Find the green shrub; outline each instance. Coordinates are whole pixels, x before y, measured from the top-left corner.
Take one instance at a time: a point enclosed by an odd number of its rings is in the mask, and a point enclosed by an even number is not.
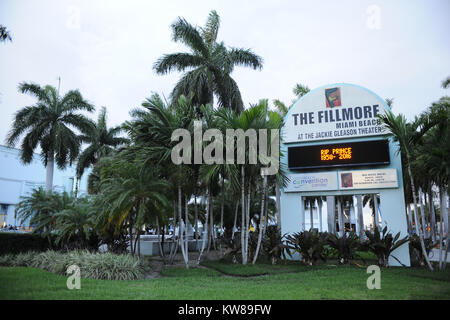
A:
[[[119,255],[111,253],[92,253],[86,250],[77,250],[66,253],[62,253],[55,251],[50,250],[38,253],[34,252],[23,253],[15,255],[4,255],[0,256],[0,266],[28,266],[43,269],[53,273],[65,275],[67,268],[71,265],[76,265],[80,267],[81,277],[86,278],[109,280],[134,280],[143,278],[145,269],[143,264],[139,259],[128,254],[123,254]]]
[[[417,235],[412,235],[410,238],[409,247],[411,259],[411,264],[415,266],[423,266],[427,263],[423,255],[419,236]],[[434,243],[433,243],[431,238],[425,238],[424,241],[425,249],[428,255],[433,248],[437,246],[438,242]]]
[[[13,262],[14,256],[13,254],[3,254],[5,255],[0,255],[0,266],[6,266],[4,267],[13,266]]]
[[[26,267],[31,266],[33,259],[33,258],[36,253],[34,252],[27,252],[25,253],[19,253],[13,256],[12,257],[12,262],[11,260],[12,266],[24,266]]]
[[[330,247],[336,251],[339,263],[342,264],[347,264],[348,262],[356,257],[359,257],[356,252],[361,248],[361,244],[360,240],[356,234],[352,232],[348,235],[344,232],[343,237],[336,234],[329,234],[327,238],[327,243]]]
[[[292,234],[286,237],[286,243],[289,248],[290,249],[301,254],[303,263],[310,266],[316,263],[319,259],[325,261],[326,261],[328,254],[328,250],[326,247],[327,234],[314,231],[310,230]]]
[[[265,237],[264,236],[262,242],[263,254],[268,258],[269,258],[272,264],[276,264],[278,260],[286,260],[285,251],[290,248],[283,242],[283,237],[277,227],[278,226],[268,226]]]
[[[371,252],[377,256],[378,260],[378,265],[384,267],[389,267],[389,258],[392,252],[399,247],[409,241],[407,236],[401,239],[400,238],[400,231],[394,237],[388,230],[386,226],[380,232],[379,228],[375,228],[374,232],[372,233],[366,229],[365,233],[368,239],[363,245],[365,247]],[[398,260],[394,255],[393,257],[398,261]]]
[[[0,255],[22,253],[30,251],[37,251],[41,252],[49,249],[49,244],[47,239],[43,238],[39,235],[26,233],[16,233],[2,232],[0,235]]]

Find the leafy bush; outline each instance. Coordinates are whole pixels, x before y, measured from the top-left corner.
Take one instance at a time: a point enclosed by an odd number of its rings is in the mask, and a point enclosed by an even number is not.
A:
[[[309,230],[311,231],[305,231],[286,236],[286,243],[289,248],[301,254],[303,263],[310,266],[316,263],[319,259],[325,261],[327,257],[328,253],[328,249],[325,247],[326,243],[327,235],[326,233],[318,233],[320,232]]]
[[[119,255],[111,253],[92,253],[88,251],[72,251],[68,253],[64,253],[48,250],[49,251],[38,253],[32,252],[15,255],[8,255],[0,256],[0,265],[5,266],[29,266],[43,269],[56,274],[66,274],[67,268],[71,265],[76,265],[80,267],[81,277],[87,278],[109,280],[133,280],[143,278],[144,272],[144,266],[139,259],[127,254]]]
[[[277,226],[268,226],[265,237],[263,238],[262,243],[263,254],[270,259],[272,264],[276,264],[277,261],[282,259],[286,260],[285,251],[290,248],[284,243],[283,238],[278,229]]]
[[[361,243],[357,235],[353,231],[348,235],[344,232],[343,237],[336,234],[329,234],[327,238],[327,244],[337,252],[337,256],[340,264],[347,264],[350,260],[356,258],[354,257],[359,257],[356,252],[360,249]]]
[[[367,241],[363,244],[368,250],[376,255],[378,259],[378,266],[389,267],[389,257],[393,251],[402,245],[408,242],[409,240],[407,236],[401,239],[400,239],[400,231],[394,236],[389,232],[385,226],[380,233],[379,227],[374,229],[373,235],[370,231],[366,230],[365,233],[367,237]],[[393,257],[398,260],[394,255]]]
[[[219,242],[225,249],[225,251],[223,255],[225,257],[231,257],[233,263],[237,263],[238,261],[238,255],[240,254],[241,250],[240,236],[240,232],[236,232],[233,239],[227,234],[226,233],[219,237]]]
[[[38,235],[26,233],[14,233],[2,232],[0,235],[0,255],[21,253],[31,251],[37,251],[41,252],[49,249],[49,243],[47,239],[45,239]]]
[[[414,235],[410,237],[409,247],[410,251],[411,261],[412,264],[417,266],[421,265],[421,266],[425,265],[426,262],[422,252],[422,249],[419,236],[418,235]],[[433,243],[431,238],[426,238],[428,239],[424,239],[425,248],[427,253],[428,256],[430,252],[438,243],[439,242]]]

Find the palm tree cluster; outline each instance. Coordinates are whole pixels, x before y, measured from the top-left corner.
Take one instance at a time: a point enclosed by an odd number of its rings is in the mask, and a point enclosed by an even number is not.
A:
[[[449,240],[448,205],[446,199],[449,191],[448,187],[450,168],[450,132],[449,128],[450,120],[450,100],[449,96],[444,96],[434,103],[425,111],[411,121],[407,121],[406,117],[402,114],[396,115],[390,112],[380,116],[382,123],[393,136],[394,141],[399,143],[399,151],[402,157],[403,177],[408,217],[408,229],[411,237],[414,234],[419,237],[423,258],[431,271],[433,268],[428,258],[428,249],[425,244],[426,240],[430,239],[433,246],[439,245],[440,251],[439,258],[439,269],[444,270],[448,251],[442,252],[443,247],[448,248]],[[445,89],[445,80],[442,85]]]
[[[22,161],[27,164],[32,160],[36,149],[40,147],[42,160],[47,169],[46,190],[40,189],[22,200],[16,213],[24,220],[29,220],[36,230],[46,236],[64,234],[57,242],[68,241],[73,237],[88,239],[93,233],[112,250],[123,247],[124,238],[132,253],[140,254],[140,235],[150,229],[159,234],[161,253],[164,257],[163,242],[171,244],[169,261],[173,261],[174,254],[180,249],[189,268],[189,242],[192,226],[200,260],[204,251],[219,246],[216,242],[217,234],[227,234],[233,237],[240,231],[243,264],[249,261],[249,230],[256,228],[259,232],[257,249],[252,258],[255,263],[260,251],[264,233],[275,211],[273,201],[269,196],[275,186],[279,187],[283,180],[281,174],[274,177],[260,176],[261,165],[249,165],[249,153],[245,154],[245,164],[174,165],[170,155],[177,142],[172,140],[172,133],[177,129],[185,129],[193,135],[195,121],[199,121],[205,130],[213,128],[225,135],[226,129],[280,129],[283,118],[277,113],[270,111],[267,100],[263,100],[245,110],[239,89],[231,74],[236,66],[245,66],[261,70],[263,60],[249,49],[231,48],[217,41],[220,19],[216,12],[212,10],[204,27],[196,27],[179,17],[172,26],[173,40],[187,45],[191,52],[164,55],[153,65],[157,74],[164,74],[174,70],[184,72],[167,102],[156,93],[145,100],[141,107],[130,111],[131,119],[120,127],[108,128],[106,122],[106,109],[102,107],[96,123],[84,116],[83,111],[92,112],[95,108],[76,90],[71,90],[63,96],[52,86],[41,87],[33,83],[20,83],[19,92],[32,94],[37,100],[36,104],[22,109],[16,113],[14,123],[7,137],[7,143],[13,147],[21,138]],[[88,178],[89,199],[69,201],[66,207],[39,209],[38,204],[45,203],[41,198],[58,197],[52,192],[54,161],[60,169],[76,162],[76,174],[79,179],[88,167],[93,168]],[[92,218],[92,222],[81,228],[79,222]],[[269,134],[267,148],[270,152],[272,138]],[[122,130],[127,134],[127,138],[118,135]],[[170,232],[171,239],[163,239]],[[81,151],[83,143],[88,145]]]

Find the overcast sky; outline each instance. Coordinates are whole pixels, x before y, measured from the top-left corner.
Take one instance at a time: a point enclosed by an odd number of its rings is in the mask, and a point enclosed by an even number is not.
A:
[[[264,59],[264,68],[260,71],[237,67],[232,75],[239,85],[245,104],[256,103],[260,98],[280,99],[288,103],[293,99],[292,88],[297,83],[307,84],[311,89],[330,83],[341,82],[359,84],[372,90],[384,98],[394,98],[394,111],[403,113],[410,119],[442,96],[449,93],[440,87],[442,79],[450,75],[450,0],[414,1],[233,1],[111,1],[49,1],[0,0],[0,23],[10,30],[13,42],[0,43],[0,144],[3,144],[16,110],[33,103],[34,99],[17,91],[20,81],[32,81],[42,85],[58,86],[57,78],[61,76],[61,93],[78,88],[85,97],[97,107],[107,106],[110,125],[117,125],[129,118],[129,111],[138,106],[153,92],[169,95],[180,74],[158,76],[151,67],[160,55],[186,50],[183,45],[172,42],[170,26],[179,15],[194,25],[203,26],[211,9],[215,9],[222,19],[218,39],[228,46],[250,48]]]

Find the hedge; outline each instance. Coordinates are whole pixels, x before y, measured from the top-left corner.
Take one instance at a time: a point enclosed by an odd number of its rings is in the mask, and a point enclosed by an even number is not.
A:
[[[34,251],[39,252],[45,251],[49,248],[49,244],[47,239],[43,238],[39,235],[32,234],[26,233],[20,233],[0,232],[0,255],[9,254],[13,254],[22,253],[30,251]]]

